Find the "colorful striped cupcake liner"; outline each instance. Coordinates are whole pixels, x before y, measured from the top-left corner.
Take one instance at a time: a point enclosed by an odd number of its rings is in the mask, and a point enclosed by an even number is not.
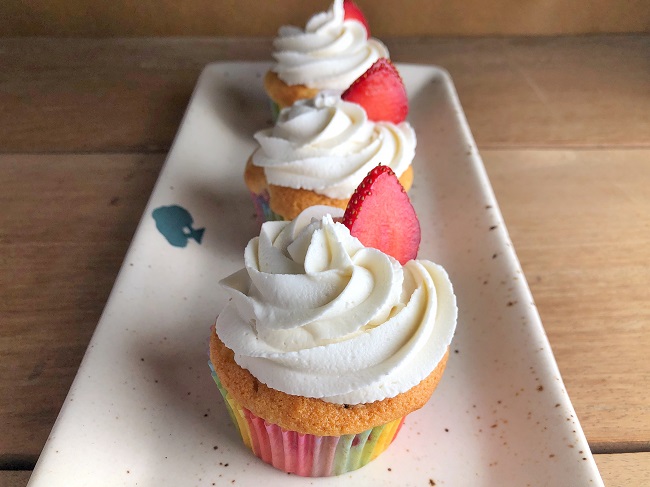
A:
[[[270,207],[270,198],[268,193],[265,189],[263,192],[258,194],[250,192],[256,212],[258,221],[261,224],[267,221],[284,221],[284,218],[280,215],[272,211]]]
[[[223,397],[231,418],[239,432],[245,445],[252,450],[254,454],[265,462],[282,471],[308,477],[322,477],[339,475],[358,469],[373,460],[389,446],[397,435],[403,423],[403,418],[372,428],[361,433],[338,436],[318,436],[286,430],[259,417],[240,405],[223,387],[210,362],[213,378]]]

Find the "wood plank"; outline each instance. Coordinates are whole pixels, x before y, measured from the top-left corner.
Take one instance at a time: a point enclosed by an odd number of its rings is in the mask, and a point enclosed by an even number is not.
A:
[[[0,172],[3,182],[0,204],[4,210],[0,219],[0,315],[3,321],[0,342],[0,413],[3,423],[0,439],[0,461],[5,469],[33,465],[43,446],[74,377],[91,335],[94,330],[163,161],[163,155],[117,155],[74,155],[0,156]]]
[[[29,480],[30,474],[31,476],[31,471],[0,471],[0,487],[22,487],[26,486]]]
[[[600,472],[606,486],[611,487],[625,487],[645,485],[650,477],[650,453],[644,452],[645,453],[622,454],[603,454],[595,455],[595,459]],[[27,483],[32,471],[0,471],[0,487],[24,487]]]
[[[155,152],[168,150],[201,69],[208,62],[228,60],[270,60],[270,39],[0,39],[0,63],[4,68],[0,78],[0,150],[6,153],[66,151]],[[394,61],[439,64],[448,69],[453,77],[479,148],[650,146],[650,56],[650,35],[545,38],[417,39],[386,39]]]
[[[157,152],[168,150],[188,103],[199,73],[205,64],[218,60],[262,58],[270,56],[269,42],[251,41],[172,40],[164,39],[137,40],[9,39],[0,41],[0,65],[5,67],[0,79],[0,147],[3,152],[122,151]]]
[[[452,76],[470,126],[480,148],[578,147],[582,148],[624,145],[650,148],[650,55],[650,36],[602,37],[477,39],[433,41],[404,40],[391,46],[391,56],[403,62],[439,64],[449,71]]]
[[[273,36],[281,24],[303,25],[310,16],[329,7],[332,1],[306,2],[287,1],[261,2],[257,0],[223,0],[217,3],[209,0],[198,0],[182,3],[171,0],[159,0],[155,2],[140,2],[136,9],[129,0],[116,0],[100,3],[89,0],[42,0],[37,3],[7,2],[0,3],[0,18],[9,19],[2,28],[5,36],[75,36],[79,37],[186,36]],[[614,0],[575,0],[571,2],[548,0],[543,3],[523,3],[518,0],[495,0],[487,10],[481,0],[467,0],[463,2],[450,2],[442,0],[410,0],[406,2],[395,2],[391,0],[357,0],[367,17],[373,34],[377,36],[504,35],[538,35],[616,32],[642,32],[649,28],[650,5],[642,0],[622,2]]]
[[[483,151],[483,157],[512,240],[526,275],[568,391],[593,451],[634,451],[650,449],[650,388],[650,362],[647,354],[650,347],[648,292],[650,288],[650,167],[650,150],[567,151],[530,150],[526,151]]]
[[[604,482],[607,487],[623,487],[642,486],[650,484],[650,452],[642,452],[644,453],[600,455],[595,455],[596,462]]]

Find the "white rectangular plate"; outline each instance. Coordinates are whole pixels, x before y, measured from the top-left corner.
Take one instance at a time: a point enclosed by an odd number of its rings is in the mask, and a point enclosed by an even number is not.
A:
[[[253,207],[242,179],[244,164],[255,146],[252,133],[271,124],[261,78],[269,65],[258,63],[211,64],[203,71],[184,119],[75,380],[30,481],[31,487],[120,485],[163,486],[260,485],[261,478],[266,486],[340,485],[341,479],[305,479],[279,472],[252,456],[237,436],[207,366],[207,342],[210,326],[227,299],[217,282],[242,266],[245,243],[258,233]],[[346,476],[356,485],[549,486],[603,485],[563,383],[449,75],[433,66],[399,65],[410,97],[410,120],[418,136],[414,186],[410,194],[424,230],[419,256],[442,264],[448,270],[458,296],[459,322],[447,370],[439,387],[425,407],[409,416],[395,443],[373,463]],[[191,238],[184,247],[172,246],[157,228],[152,213],[157,207],[179,205],[193,217],[193,229],[206,228],[201,244]]]

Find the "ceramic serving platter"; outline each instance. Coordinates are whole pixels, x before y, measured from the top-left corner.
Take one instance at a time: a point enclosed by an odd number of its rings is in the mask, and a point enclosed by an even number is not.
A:
[[[434,66],[398,65],[410,96],[410,120],[418,136],[414,186],[410,194],[424,230],[419,256],[442,264],[450,274],[458,298],[459,320],[446,373],[428,405],[408,417],[396,441],[377,460],[343,478],[311,479],[281,473],[252,456],[238,437],[211,376],[207,357],[209,328],[227,299],[217,282],[242,266],[244,246],[259,230],[242,176],[245,163],[255,146],[253,132],[272,123],[261,81],[268,65],[262,63],[218,63],[205,68],[75,380],[31,478],[29,486],[203,486],[222,485],[265,486],[344,485],[455,486],[595,486],[603,484],[565,388],[449,75]]]

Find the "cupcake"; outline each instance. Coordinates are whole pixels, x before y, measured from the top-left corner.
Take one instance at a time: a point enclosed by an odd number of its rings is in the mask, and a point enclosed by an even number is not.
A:
[[[392,443],[407,415],[423,406],[436,388],[447,362],[449,347],[456,325],[457,308],[452,286],[443,268],[427,260],[413,260],[419,241],[419,226],[413,210],[395,175],[385,165],[369,174],[347,210],[321,206],[308,208],[292,221],[264,223],[260,235],[249,242],[244,254],[245,268],[221,281],[231,299],[218,317],[210,338],[210,364],[215,380],[241,438],[257,457],[281,470],[303,476],[332,476],[358,469],[374,459]],[[355,232],[370,242],[364,244]]]
[[[386,59],[380,59],[341,95],[334,92],[324,91],[310,99],[300,100],[290,107],[282,110],[276,124],[271,128],[259,131],[254,135],[259,146],[248,160],[244,175],[245,181],[253,199],[260,220],[291,220],[308,206],[323,205],[344,208],[355,189],[369,171],[379,163],[390,166],[407,190],[411,187],[413,177],[412,162],[415,154],[416,138],[414,130],[406,120],[408,103],[405,87],[395,67]]]
[[[320,90],[337,90],[341,92],[346,89],[379,58],[389,56],[387,48],[379,41],[369,36],[368,24],[361,11],[352,1],[335,0],[329,10],[315,15],[308,21],[304,29],[292,26],[282,26],[273,42],[273,56],[276,62],[266,75],[264,81],[264,86],[272,104],[272,110],[276,113],[282,108],[292,105],[296,100],[314,97]]]

